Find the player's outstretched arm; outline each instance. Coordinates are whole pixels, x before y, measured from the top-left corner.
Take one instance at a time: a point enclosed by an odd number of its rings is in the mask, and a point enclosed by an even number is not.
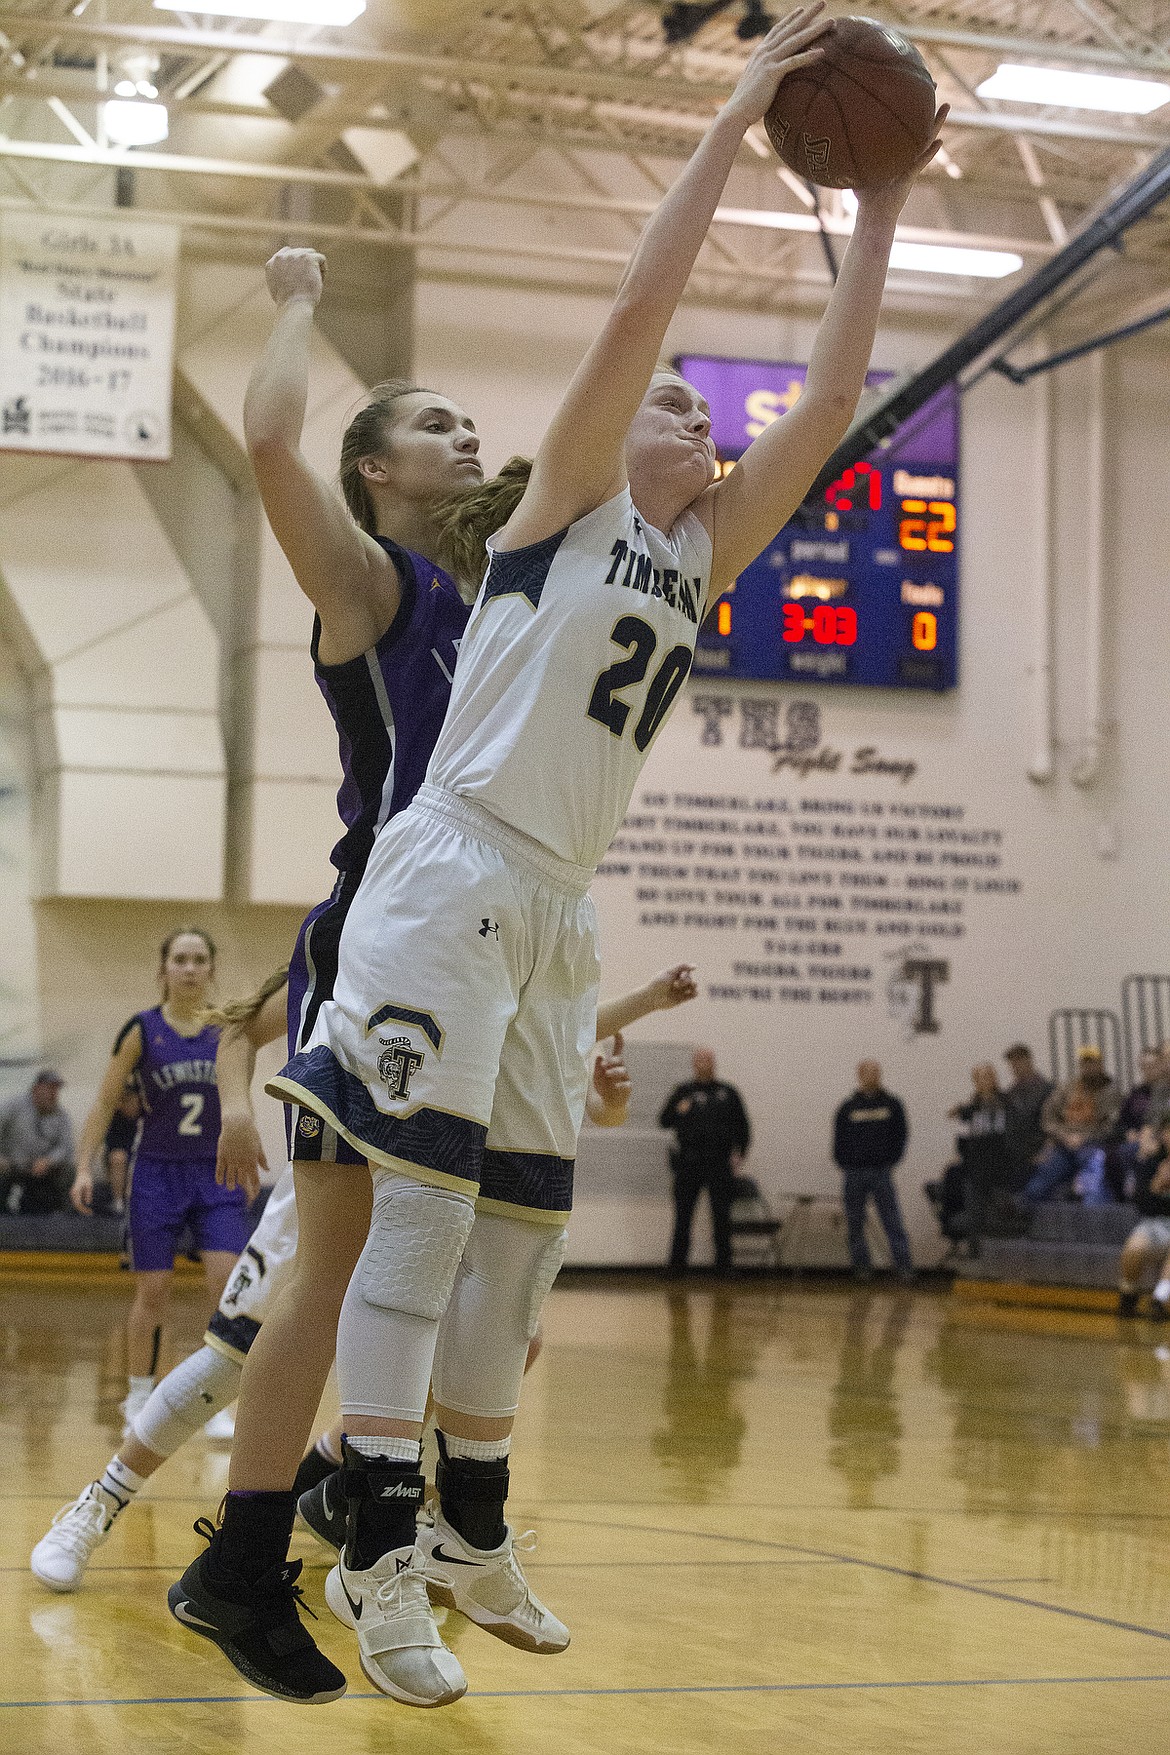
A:
[[[857,409],[873,347],[897,219],[919,173],[935,155],[940,144],[938,133],[948,113],[946,105],[937,114],[935,137],[905,179],[859,193],[855,226],[813,348],[803,391],[793,410],[767,427],[728,476],[709,490],[713,503],[713,562],[709,601],[713,601],[766,547],[802,502],[817,474],[845,435]]]
[[[221,1106],[221,1125],[217,1148],[216,1179],[225,1188],[245,1188],[249,1202],[255,1199],[260,1187],[260,1174],[269,1169],[254,1115],[251,1093],[258,1051],[284,1034],[287,1028],[287,983],[268,996],[257,1012],[240,1027],[225,1029],[221,1035],[216,1057],[216,1074]]]
[[[696,997],[698,992],[695,965],[680,963],[662,971],[641,987],[617,999],[604,1002],[598,1006],[596,1033],[598,1041],[604,1041],[643,1017],[657,1011],[671,1009]]]
[[[398,571],[385,551],[355,523],[334,487],[311,466],[300,448],[307,403],[312,333],[316,308],[323,291],[326,259],[314,250],[285,248],[266,264],[266,279],[278,312],[270,336],[250,376],[244,407],[245,440],[268,520],[299,584],[320,615],[330,663],[358,655],[376,641],[392,621],[401,599]]]
[[[731,98],[720,111],[690,161],[651,218],[627,266],[608,319],[575,374],[537,454],[529,486],[519,507],[505,527],[500,547],[512,549],[552,535],[619,492],[626,481],[623,452],[627,431],[651,380],[667,330],[686,285],[747,129],[764,116],[784,76],[818,58],[817,38],[835,28],[823,15],[823,0],[815,0],[779,22],[757,45]]]
[[[85,1120],[78,1144],[76,1172],[69,1193],[70,1201],[75,1210],[86,1216],[92,1216],[93,1182],[93,1162],[101,1146],[125,1089],[141,1058],[143,1044],[140,1024],[136,1022],[127,1028],[117,1045],[104,1074],[96,1099]]]

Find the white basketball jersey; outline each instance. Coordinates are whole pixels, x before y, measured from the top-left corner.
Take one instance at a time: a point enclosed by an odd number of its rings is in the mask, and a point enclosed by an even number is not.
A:
[[[689,673],[711,569],[711,541],[698,514],[686,511],[667,537],[644,522],[633,507],[628,488],[555,536],[514,551],[494,551],[459,657],[450,704],[427,774],[431,783],[480,804],[563,859],[593,869],[604,856],[624,816],[640,770]]]

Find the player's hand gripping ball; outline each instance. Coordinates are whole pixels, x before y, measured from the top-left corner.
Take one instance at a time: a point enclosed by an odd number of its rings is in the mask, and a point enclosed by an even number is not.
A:
[[[864,17],[838,17],[833,30],[818,41],[819,56],[785,75],[763,120],[770,140],[785,164],[803,178],[824,187],[865,189],[896,182],[910,175],[936,135],[936,89],[929,70],[915,47],[896,30]]]

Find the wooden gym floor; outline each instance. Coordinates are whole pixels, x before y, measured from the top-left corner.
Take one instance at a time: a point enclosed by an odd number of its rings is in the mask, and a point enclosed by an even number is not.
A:
[[[343,1633],[323,1605],[324,1553],[298,1536],[318,1637],[352,1677],[352,1693],[331,1707],[294,1709],[257,1695],[165,1613],[165,1588],[196,1549],[191,1520],[214,1509],[226,1482],[226,1455],[198,1439],[168,1465],[98,1553],[81,1594],[53,1597],[27,1574],[27,1553],[54,1511],[99,1469],[116,1441],[124,1286],[31,1281],[3,1284],[0,1750],[22,1754],[281,1755],[328,1750],[474,1755],[605,1755],[658,1751],[986,1755],[1163,1751],[1170,1700],[1170,1358],[1159,1330],[1091,1314],[992,1309],[933,1293],[860,1292],[816,1286],[568,1284],[548,1301],[546,1353],[531,1376],[514,1456],[514,1520],[541,1534],[530,1575],[574,1632],[563,1657],[527,1658],[450,1615],[445,1633],[470,1674],[471,1692],[455,1708],[420,1714],[370,1694]],[[176,1343],[195,1344],[199,1311],[192,1286],[182,1291]]]

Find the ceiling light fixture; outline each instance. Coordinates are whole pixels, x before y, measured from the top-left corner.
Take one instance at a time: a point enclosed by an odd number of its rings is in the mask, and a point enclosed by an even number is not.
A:
[[[200,5],[194,10],[217,16],[296,24],[341,27],[351,24],[366,11],[366,0],[213,0],[212,4]],[[188,12],[192,10],[191,0],[154,0],[155,9]]]
[[[105,104],[102,112],[106,137],[111,145],[121,148],[140,147],[154,145],[166,140],[169,132],[169,118],[165,105],[135,99],[131,100],[113,99]]]
[[[891,250],[890,268],[939,274],[998,279],[1016,272],[1023,266],[1023,258],[1015,252],[965,247],[895,241]]]
[[[1017,102],[1143,115],[1148,114],[1170,101],[1170,85],[1143,79],[1077,72],[1051,68],[1008,63],[1000,65],[994,74],[977,87],[978,96]]]
[[[961,275],[980,278],[1000,278],[1015,272],[1023,266],[1023,258],[1014,251],[968,246],[919,243],[897,240],[892,247],[890,267],[939,274]],[[713,217],[719,223],[814,234],[819,227],[812,216],[760,209],[743,209],[720,206]],[[843,218],[850,222],[857,211],[856,198],[851,190],[842,191]],[[846,228],[829,225],[831,236]]]
[[[1022,258],[1017,253],[969,246],[951,246],[895,241],[891,251],[890,268],[985,278],[1001,278],[1017,271],[1022,265]],[[841,192],[842,211],[846,218],[853,219],[859,210],[855,192],[847,189]]]

